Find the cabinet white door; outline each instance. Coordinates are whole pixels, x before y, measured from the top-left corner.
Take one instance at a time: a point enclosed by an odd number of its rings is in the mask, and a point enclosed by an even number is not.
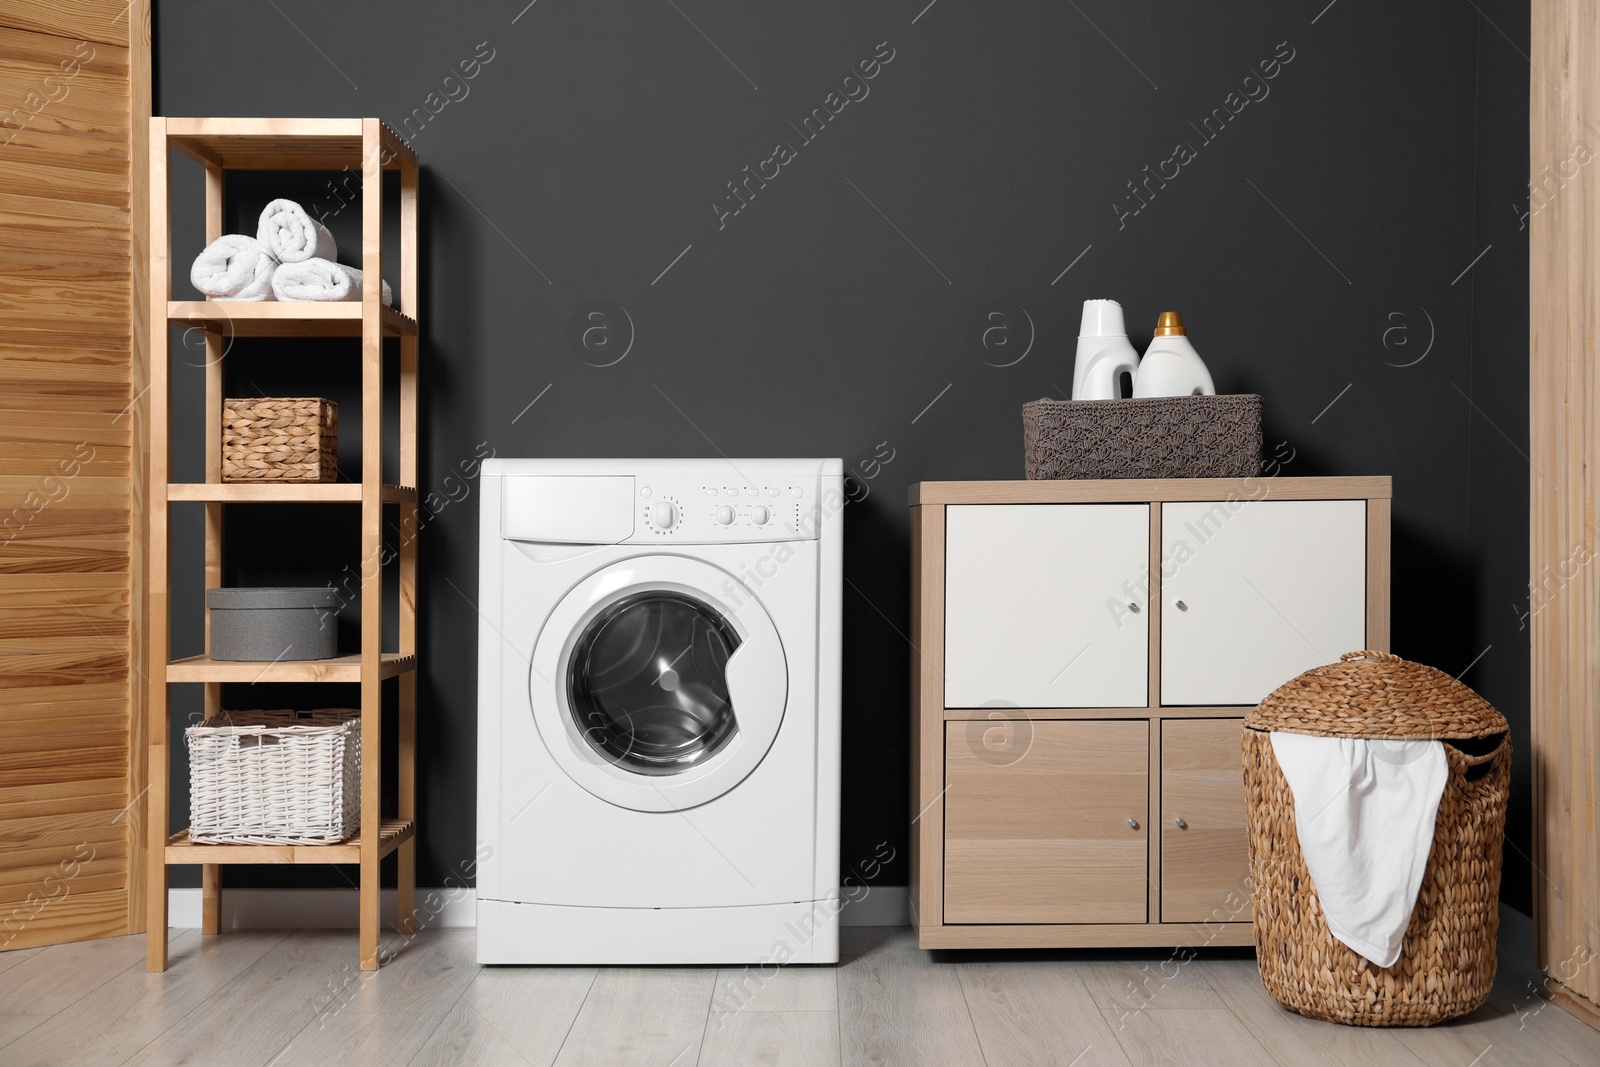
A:
[[[1052,505],[967,505],[946,507],[945,699],[946,707],[1100,708],[1148,706],[1148,612],[1145,605],[1149,560],[1149,506],[1145,504]]]
[[[1165,705],[1252,705],[1307,668],[1336,660],[1342,653],[1365,648],[1366,503],[1357,501],[1184,502],[1161,505],[1161,702]]]

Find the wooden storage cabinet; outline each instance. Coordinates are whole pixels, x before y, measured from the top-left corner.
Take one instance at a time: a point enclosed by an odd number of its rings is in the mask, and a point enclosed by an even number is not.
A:
[[[1386,478],[924,483],[912,487],[912,911],[923,948],[1252,944],[1240,740],[1244,709],[1301,671],[1352,650],[1388,648],[1390,481]]]
[[[1027,736],[1011,738],[1004,748],[986,744],[982,732],[994,728],[982,720],[946,723],[945,921],[949,923],[1143,923],[1147,917],[1144,889],[1147,874],[1148,726],[1145,721],[1037,721],[1025,724]]]

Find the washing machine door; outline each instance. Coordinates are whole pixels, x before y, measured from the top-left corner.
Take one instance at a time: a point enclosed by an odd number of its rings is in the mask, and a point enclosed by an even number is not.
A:
[[[731,574],[703,561],[661,554],[620,561],[589,575],[561,600],[543,626],[530,662],[529,683],[532,710],[541,739],[565,774],[598,798],[637,811],[672,811],[704,804],[734,788],[757,767],[773,743],[783,720],[788,688],[786,659],[775,625],[753,592]]]

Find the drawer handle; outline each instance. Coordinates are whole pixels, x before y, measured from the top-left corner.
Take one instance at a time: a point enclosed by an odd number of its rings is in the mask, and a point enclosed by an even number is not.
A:
[[[1130,613],[1135,614],[1140,613],[1141,609],[1137,602],[1129,602],[1128,606]]]
[[[1138,821],[1132,818],[1127,819],[1127,824],[1130,828],[1134,829],[1138,829]]]
[[[1187,611],[1188,607],[1184,600],[1179,599],[1175,603],[1176,608],[1181,611]]]
[[[1175,817],[1175,823],[1176,827],[1181,830],[1187,828],[1187,822],[1181,817]]]

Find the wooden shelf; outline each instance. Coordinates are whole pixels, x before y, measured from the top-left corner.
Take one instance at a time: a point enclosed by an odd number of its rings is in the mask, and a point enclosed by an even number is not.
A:
[[[168,663],[166,681],[175,683],[284,682],[358,682],[362,681],[360,655],[351,654],[323,660],[282,660],[274,662],[214,660],[204,655],[180,659]],[[417,656],[385,652],[381,657],[380,680],[416,670]]]
[[[167,301],[169,324],[189,326],[235,337],[359,337],[362,332],[362,303],[358,301],[317,302],[313,301],[282,302],[214,301]],[[417,333],[416,320],[390,307],[384,306],[379,308],[381,330],[384,337],[413,336]]]
[[[359,834],[347,842],[321,845],[203,844],[189,841],[187,829],[169,837],[165,849],[165,864],[170,865],[209,864],[354,864],[360,862],[361,843]],[[381,824],[378,852],[381,858],[415,835],[415,822],[396,819],[384,819]]]
[[[222,911],[221,865],[233,863],[359,863],[359,963],[364,971],[379,967],[380,857],[395,852],[398,928],[410,933],[415,925],[418,551],[415,537],[401,538],[393,568],[364,571],[354,595],[370,625],[361,628],[361,653],[322,660],[222,661],[203,656],[173,660],[170,647],[171,513],[178,502],[202,503],[204,525],[203,564],[207,587],[221,585],[228,558],[225,526],[259,521],[259,515],[219,506],[232,503],[344,503],[359,507],[359,558],[385,559],[386,504],[400,504],[402,513],[419,500],[419,219],[420,170],[415,152],[378,119],[150,118],[148,304],[141,318],[150,324],[148,515],[146,530],[151,606],[143,664],[148,710],[141,731],[150,769],[143,838],[148,969],[167,969],[169,864],[193,864],[201,867],[203,933],[219,933]],[[362,718],[362,838],[336,845],[206,845],[171,833],[170,771],[184,756],[172,751],[171,683],[199,683],[207,718],[222,712],[226,685],[256,682],[347,682],[358,695]],[[247,302],[172,299],[172,157],[174,149],[200,162],[205,172],[205,240],[215,241],[223,235],[228,170],[342,171],[360,183],[360,265],[375,277],[390,272],[399,309],[356,302]],[[233,337],[332,338],[340,373],[360,370],[360,469],[352,482],[273,484],[222,481],[226,369]],[[192,331],[204,345],[205,404],[174,411],[172,343],[176,326]],[[173,483],[174,424],[202,431],[177,438],[204,455],[200,483]],[[385,654],[380,626],[394,580],[395,652]],[[398,208],[398,242],[384,241],[386,201]],[[395,485],[382,485],[386,447],[398,446]],[[380,171],[397,171],[398,203]],[[389,381],[397,385],[398,405],[387,404]],[[385,704],[392,702],[395,718],[386,730]]]
[[[268,483],[172,483],[168,485],[167,500],[174,502],[262,503],[273,502],[304,503],[361,503],[361,483],[345,482],[341,483],[278,484]],[[383,485],[380,491],[380,500],[385,503],[407,503],[417,501],[418,495],[414,487]]]
[[[228,170],[340,170],[347,167],[358,172],[362,169],[363,136],[361,119],[193,118],[167,117],[165,124],[168,145],[200,162]],[[403,162],[415,168],[418,159],[413,149],[387,124],[380,124],[383,169],[399,169]]]

